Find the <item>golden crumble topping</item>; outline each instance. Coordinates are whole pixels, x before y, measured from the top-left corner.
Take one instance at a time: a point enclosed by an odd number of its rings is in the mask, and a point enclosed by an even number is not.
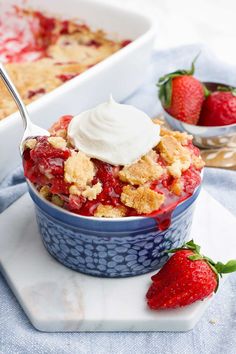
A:
[[[178,196],[180,196],[182,192],[183,185],[180,179],[178,178],[176,178],[173,182],[170,189],[172,192],[173,193]]]
[[[164,127],[161,127],[160,131],[160,135],[163,136],[171,136],[175,138],[179,143],[183,145],[187,145],[189,141],[191,141],[193,139],[192,135],[187,134],[186,132],[172,131]]]
[[[167,168],[169,173],[174,177],[180,177],[181,173],[189,168],[191,163],[191,156],[190,152],[188,148],[181,145],[181,143],[172,136],[165,135],[161,139],[160,143],[158,144],[157,148],[161,155],[164,160],[169,164],[168,168]]]
[[[153,150],[152,149],[149,153],[144,156],[137,162],[131,165],[123,167],[123,168],[119,173],[119,177],[121,181],[131,183],[129,184],[136,185],[141,185],[147,182],[151,182],[159,178],[163,173],[163,168],[156,162],[157,160],[157,153]]]
[[[61,137],[49,137],[48,140],[51,145],[55,148],[60,149],[65,149],[67,145],[67,144],[66,140]]]
[[[164,121],[158,118],[152,118],[153,123],[161,126],[164,124]]]
[[[94,214],[95,217],[100,217],[113,218],[122,217],[126,215],[126,208],[122,206],[116,207],[110,206],[112,205],[107,205],[99,204]]]
[[[137,189],[129,185],[128,185],[124,187],[121,196],[121,201],[127,206],[135,209],[136,210],[138,214],[149,214],[154,211],[158,210],[164,201],[164,195],[156,192],[145,186],[138,187]]]
[[[92,200],[96,199],[97,195],[101,193],[102,189],[102,186],[100,182],[98,182],[98,183],[94,185],[91,188],[90,186],[86,187],[86,189],[82,192],[82,196],[83,196],[89,200],[91,201]]]
[[[82,188],[80,188],[74,184],[69,187],[69,192],[70,194],[80,196],[82,192]]]
[[[168,170],[169,174],[175,178],[177,178],[181,177],[182,171],[182,164],[180,160],[177,160],[167,167],[167,172]]]
[[[40,97],[44,94],[51,91],[62,84],[64,82],[59,78],[62,73],[69,75],[76,72],[80,73],[86,69],[79,64],[75,68],[74,64],[55,65],[53,59],[42,59],[34,62],[30,62],[10,63],[6,64],[6,68],[11,78],[23,99],[25,104],[29,103]],[[0,88],[1,92],[0,101],[0,119],[2,119],[16,111],[16,106],[5,86],[3,82],[0,82]]]
[[[193,154],[192,157],[192,162],[193,166],[197,169],[202,169],[205,165],[205,163],[201,157],[202,156],[197,156]]]
[[[93,32],[90,38],[84,33],[81,37],[81,33],[77,33],[66,35],[62,35],[58,40],[55,45],[51,45],[48,50],[48,54],[55,59],[65,62],[71,61],[73,57],[75,61],[88,67],[103,60],[112,53],[119,49],[119,44],[108,40],[104,41],[105,34],[101,31],[97,31],[95,36]],[[94,38],[101,43],[99,47],[95,46],[90,46],[86,44]],[[71,69],[71,72],[76,72],[77,68],[74,63],[74,68]]]
[[[35,145],[36,147],[37,140],[33,138],[29,138],[31,139],[27,139],[24,143],[24,148],[34,149]]]
[[[189,151],[186,149],[172,136],[171,136],[166,135],[162,137],[160,142],[157,147],[159,152],[161,153],[161,155],[167,163],[172,164],[172,163],[186,155],[189,155]]]
[[[90,158],[85,155],[84,153],[80,152],[75,152],[65,161],[64,168],[64,175],[66,182],[70,183],[74,183],[77,187],[81,188],[85,188],[87,184],[91,182],[95,174],[94,165],[90,159]]]
[[[67,130],[65,129],[57,129],[55,132],[53,129],[49,130],[49,132],[53,135],[57,137],[62,137],[60,138],[66,139],[67,137]],[[68,144],[69,146],[69,143]]]
[[[91,200],[95,200],[98,194],[100,194],[102,190],[102,184],[99,182],[92,186],[85,186],[84,188],[76,186],[78,185],[73,184],[71,187],[70,185],[69,192],[70,194],[79,196],[81,195],[91,201]]]

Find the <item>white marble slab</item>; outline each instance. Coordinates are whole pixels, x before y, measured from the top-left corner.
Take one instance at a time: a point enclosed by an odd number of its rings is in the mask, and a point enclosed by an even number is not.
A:
[[[0,216],[0,260],[1,270],[21,305],[34,327],[42,331],[54,332],[59,331],[184,331],[192,329],[204,312],[211,299],[196,303],[188,307],[176,310],[154,312],[147,309],[144,297],[150,282],[150,274],[132,278],[120,279],[102,279],[80,274],[68,269],[53,259],[44,248],[37,230],[34,213],[33,204],[28,195],[25,195]],[[196,210],[191,236],[203,246],[203,250],[211,257],[223,261],[230,258],[236,258],[236,240],[235,236],[236,220],[229,212],[204,191],[200,195]]]

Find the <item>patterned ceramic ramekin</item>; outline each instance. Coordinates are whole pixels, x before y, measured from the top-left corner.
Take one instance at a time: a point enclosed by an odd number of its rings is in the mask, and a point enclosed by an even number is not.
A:
[[[91,275],[103,277],[124,277],[140,275],[160,268],[166,261],[168,257],[166,250],[177,247],[183,244],[189,234],[192,221],[193,212],[195,201],[200,191],[200,187],[197,188],[192,196],[177,206],[172,215],[171,224],[169,228],[163,231],[158,230],[158,225],[155,219],[148,217],[133,217],[110,219],[105,218],[85,217],[74,214],[56,206],[41,197],[32,184],[28,183],[30,194],[35,204],[37,221],[44,245],[48,251],[53,257],[66,266],[74,270]]]

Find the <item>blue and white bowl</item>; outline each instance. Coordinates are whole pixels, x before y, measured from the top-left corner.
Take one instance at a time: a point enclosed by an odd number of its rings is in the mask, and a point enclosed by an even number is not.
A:
[[[166,250],[177,247],[182,245],[189,235],[192,219],[195,201],[200,191],[200,187],[197,188],[192,196],[177,206],[173,213],[170,227],[164,231],[160,231],[156,220],[149,217],[131,217],[110,219],[106,218],[86,217],[74,214],[56,206],[41,197],[32,184],[28,182],[29,192],[35,204],[37,221],[44,245],[48,251],[53,257],[66,266],[76,271],[99,277],[124,277],[140,275],[158,269],[167,261],[168,257]]]

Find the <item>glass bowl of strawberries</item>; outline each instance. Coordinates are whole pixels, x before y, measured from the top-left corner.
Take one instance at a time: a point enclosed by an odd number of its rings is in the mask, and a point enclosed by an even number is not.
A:
[[[73,270],[100,277],[122,277],[135,276],[153,271],[161,267],[168,258],[167,249],[179,247],[189,236],[195,203],[200,191],[201,181],[201,171],[204,165],[199,150],[192,143],[192,138],[185,133],[174,132],[160,126],[160,138],[154,147],[137,161],[129,165],[115,165],[90,157],[75,147],[67,135],[74,116],[64,116],[50,128],[50,137],[37,137],[26,140],[24,145],[23,160],[24,171],[28,184],[29,192],[35,205],[37,222],[43,243],[50,254],[57,260]],[[158,123],[153,122],[154,129]]]
[[[236,88],[223,83],[213,82],[202,82],[194,77],[194,61],[190,70],[180,70],[167,74],[159,79],[157,86],[159,87],[159,97],[161,101],[164,113],[164,117],[169,126],[174,130],[190,133],[194,139],[194,143],[201,148],[217,148],[225,146],[229,146],[235,143],[236,131]]]

